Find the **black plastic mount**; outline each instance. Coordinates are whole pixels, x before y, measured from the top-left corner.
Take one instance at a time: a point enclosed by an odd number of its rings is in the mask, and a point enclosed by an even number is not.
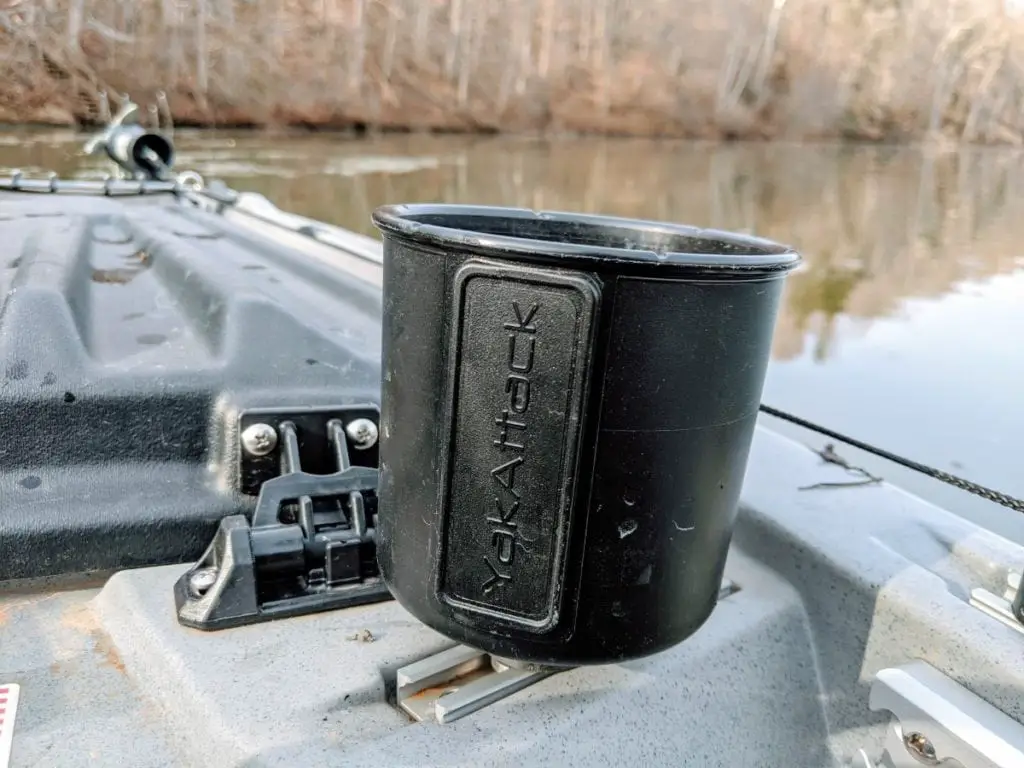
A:
[[[174,593],[179,623],[196,629],[216,630],[392,599],[376,567],[376,519],[378,478],[376,436],[379,414],[375,406],[246,411],[239,415],[240,464],[239,484],[244,493],[259,493],[251,524],[243,514],[222,518],[214,539],[198,562],[175,583]],[[263,431],[261,443],[249,437],[253,428]]]

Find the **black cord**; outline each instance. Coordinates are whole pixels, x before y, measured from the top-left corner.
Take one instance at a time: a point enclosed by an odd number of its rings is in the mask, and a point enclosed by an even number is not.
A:
[[[759,411],[808,429],[847,444],[968,492],[1017,512],[1024,513],[1024,501],[973,482],[875,447],[762,403]]]

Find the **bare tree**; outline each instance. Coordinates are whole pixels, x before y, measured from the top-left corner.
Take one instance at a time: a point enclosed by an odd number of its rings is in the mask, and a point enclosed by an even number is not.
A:
[[[999,0],[466,0],[0,0],[0,120],[66,122],[100,120],[106,99],[116,108],[121,93],[152,104],[155,92],[165,91],[176,120],[201,124],[288,124],[570,130],[692,136],[850,136],[875,139],[935,135],[958,141],[1019,143],[1024,137],[1024,16]]]

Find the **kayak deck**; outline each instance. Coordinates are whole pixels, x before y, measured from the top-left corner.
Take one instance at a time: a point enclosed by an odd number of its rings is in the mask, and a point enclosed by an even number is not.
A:
[[[210,633],[179,626],[170,590],[183,565],[120,571],[101,588],[32,592],[8,588],[0,601],[0,681],[22,684],[13,765],[73,765],[88,753],[96,765],[459,765],[616,765],[627,759],[636,764],[815,766],[844,765],[860,748],[877,755],[886,734],[888,712],[871,712],[868,691],[877,671],[921,658],[1019,721],[1024,715],[1024,671],[1018,663],[1022,635],[969,605],[967,596],[978,585],[997,592],[1006,577],[1004,563],[1024,562],[1022,549],[888,485],[801,492],[806,485],[847,479],[842,469],[822,463],[813,451],[759,428],[751,456],[741,515],[726,575],[738,589],[723,599],[709,621],[691,640],[655,656],[624,664],[564,671],[452,724],[414,723],[391,703],[396,669],[453,644],[415,620],[393,601]]]
[[[381,264],[367,239],[286,214],[255,196],[195,208],[173,194],[119,198],[0,194],[0,233],[7,251],[0,333],[0,411],[8,421],[0,451],[0,685],[20,685],[11,766],[385,765],[390,766],[850,766],[873,768],[895,733],[888,707],[923,734],[918,741],[973,767],[1024,765],[1022,629],[983,612],[970,598],[979,588],[1000,596],[1010,570],[1024,565],[1024,548],[884,483],[824,487],[858,478],[808,448],[760,427],[754,439],[726,576],[731,585],[704,627],[682,644],[639,661],[562,671],[449,724],[413,721],[394,701],[399,669],[454,645],[390,601],[207,633],[179,625],[172,586],[204,549],[224,515],[252,512],[256,499],[241,488],[237,414],[249,408],[324,408],[379,401]]]
[[[237,440],[230,435],[231,414],[247,408],[377,401],[380,387],[380,293],[375,287],[296,248],[261,237],[221,216],[184,205],[170,195],[123,199],[40,194],[0,195],[0,242],[4,243],[0,288],[4,291],[0,329],[0,413],[5,414],[5,436],[0,455],[0,580],[178,562],[199,557],[223,516],[252,509],[254,498],[237,492],[229,475],[238,461]]]

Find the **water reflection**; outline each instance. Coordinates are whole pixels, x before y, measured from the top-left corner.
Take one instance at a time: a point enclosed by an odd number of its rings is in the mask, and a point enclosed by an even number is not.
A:
[[[264,194],[284,208],[375,236],[369,213],[382,203],[440,201],[576,210],[663,219],[750,232],[796,245],[806,257],[806,266],[791,278],[776,337],[765,400],[781,408],[1022,496],[1024,479],[1016,467],[1024,442],[1024,413],[1015,394],[1024,375],[1024,358],[1018,341],[1024,334],[1024,180],[1019,152],[972,148],[956,152],[886,147],[706,144],[639,140],[566,139],[556,140],[400,135],[363,139],[318,135],[280,137],[178,134],[178,164]],[[0,167],[52,169],[64,175],[98,175],[107,167],[99,161],[76,156],[77,144],[61,134],[30,141],[13,134],[0,134]],[[948,506],[969,512],[983,503],[924,486],[918,477],[899,480]],[[1005,530],[1024,538],[1024,522]]]
[[[1002,150],[979,149],[942,153],[905,148],[779,145],[716,145],[662,141],[585,139],[545,140],[397,135],[358,140],[343,136],[205,136],[180,133],[178,164],[264,194],[287,209],[374,235],[369,212],[384,202],[444,201],[574,210],[664,219],[751,232],[797,245],[808,263],[791,281],[773,355],[780,361],[810,353],[824,362],[837,349],[837,317],[876,318],[897,313],[905,298],[941,296],[959,282],[1013,271],[1024,264],[1019,243],[1024,235],[1024,176],[1020,172],[1020,155]],[[61,174],[96,178],[108,170],[103,161],[76,156],[77,142],[67,134],[51,133],[26,142],[21,134],[0,134],[0,168],[20,167],[28,173],[52,169]]]
[[[1020,243],[1024,231],[1024,183],[1018,154],[986,149],[940,154],[911,149],[745,145],[719,146],[651,141],[474,139],[401,136],[365,141],[296,139],[287,154],[247,139],[219,152],[182,153],[181,161],[228,170],[224,164],[246,160],[252,173],[231,175],[230,181],[260,191],[286,208],[374,235],[369,216],[374,207],[385,202],[443,201],[574,210],[664,219],[751,232],[797,245],[808,259],[806,268],[792,278],[774,349],[776,360],[797,358],[809,350],[816,360],[827,360],[838,344],[836,319],[841,316],[868,319],[892,315],[908,297],[938,297],[960,282],[1008,272],[1022,266]],[[279,171],[262,172],[269,163]]]

